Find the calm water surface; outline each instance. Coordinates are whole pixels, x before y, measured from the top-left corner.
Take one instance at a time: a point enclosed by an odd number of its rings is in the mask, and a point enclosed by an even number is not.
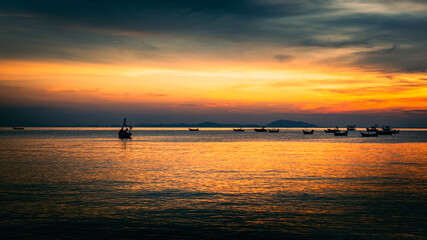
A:
[[[88,238],[153,239],[217,239],[221,238],[242,239],[427,239],[426,227],[427,179],[427,129],[407,129],[396,135],[373,138],[361,138],[359,132],[350,132],[348,137],[336,137],[317,128],[314,135],[303,135],[300,129],[283,129],[278,133],[234,132],[230,129],[203,129],[199,132],[190,132],[185,129],[135,129],[133,140],[118,140],[116,128],[30,128],[21,130],[0,129],[0,239],[84,239]]]

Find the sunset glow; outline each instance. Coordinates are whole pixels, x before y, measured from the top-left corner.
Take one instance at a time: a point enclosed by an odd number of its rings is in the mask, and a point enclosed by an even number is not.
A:
[[[64,109],[84,105],[84,108],[94,109],[114,107],[124,109],[156,109],[161,112],[177,112],[214,114],[219,111],[233,113],[260,114],[276,113],[307,114],[371,114],[417,112],[423,118],[427,109],[426,59],[420,48],[426,49],[420,38],[425,35],[414,21],[426,21],[426,5],[419,2],[397,3],[389,4],[381,3],[334,1],[320,5],[274,2],[266,4],[241,1],[241,5],[225,4],[224,16],[215,10],[206,10],[192,15],[179,8],[171,15],[177,25],[167,26],[168,21],[153,14],[157,11],[175,11],[166,7],[152,6],[152,12],[145,12],[141,8],[139,14],[157,23],[155,27],[147,27],[144,19],[139,25],[129,26],[124,23],[135,19],[123,16],[123,22],[114,27],[105,23],[83,24],[103,17],[87,15],[78,20],[69,19],[66,15],[52,15],[43,8],[18,8],[12,4],[5,4],[0,15],[2,32],[0,75],[1,107],[52,107]],[[260,7],[258,15],[252,17],[242,16],[238,7],[250,9]],[[287,4],[302,13],[289,14],[285,11]],[[108,11],[117,11],[107,4],[101,7]],[[62,23],[45,22],[46,18],[56,19]],[[233,21],[228,27],[220,24],[225,21]],[[273,10],[281,5],[284,12]],[[124,8],[136,7],[130,4]],[[399,7],[399,12],[392,6]]]

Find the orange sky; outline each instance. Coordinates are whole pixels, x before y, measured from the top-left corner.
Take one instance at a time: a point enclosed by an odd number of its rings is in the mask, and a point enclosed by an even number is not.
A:
[[[85,108],[156,109],[163,112],[210,113],[214,114],[220,112],[258,114],[277,113],[322,114],[427,112],[427,66],[425,38],[427,4],[417,1],[410,1],[386,3],[382,1],[349,1],[336,0],[321,2],[276,1],[196,2],[189,1],[173,2],[163,0],[158,3],[96,4],[92,3],[82,6],[78,3],[70,4],[65,8],[60,4],[50,5],[49,1],[36,4],[30,1],[25,6],[6,1],[0,8],[0,106],[8,108],[26,107],[35,108]]]
[[[246,63],[242,62],[200,61],[178,61],[169,67],[162,64],[129,63],[125,64],[105,64],[34,61],[1,61],[0,72],[4,85],[18,88],[12,97],[16,99],[9,104],[14,105],[33,103],[38,101],[53,102],[69,101],[74,102],[113,102],[145,105],[150,104],[173,107],[178,104],[187,105],[193,104],[195,108],[212,108],[220,106],[236,111],[283,111],[323,113],[368,110],[375,111],[392,109],[397,110],[416,109],[425,110],[427,94],[425,75],[417,73],[384,74],[380,72],[368,71],[358,68],[340,67],[300,61],[296,58],[292,63],[256,62]]]

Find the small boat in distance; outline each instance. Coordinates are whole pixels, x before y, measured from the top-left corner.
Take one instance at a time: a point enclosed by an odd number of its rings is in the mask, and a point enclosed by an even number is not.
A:
[[[267,132],[267,128],[266,130],[265,127],[261,127],[263,128],[254,129],[255,132]]]
[[[365,129],[369,132],[377,132],[378,131],[377,126],[378,128],[378,124],[376,124],[368,128]]]
[[[302,130],[304,134],[313,134],[314,132],[314,130]]]
[[[379,135],[391,135],[394,133],[392,131],[388,130],[386,131],[377,131],[376,133]]]
[[[348,131],[346,130],[347,131],[343,131],[337,130],[339,131],[335,131],[334,134],[336,136],[347,136],[348,135]]]
[[[378,132],[369,132],[365,133],[360,131],[360,132],[363,138],[364,137],[378,137]]]
[[[122,124],[121,128],[118,133],[119,137],[119,138],[124,139],[130,139],[132,134],[130,131],[131,131],[132,127],[133,126],[127,125],[126,120],[126,118],[124,118],[124,120]]]
[[[337,126],[335,129],[331,129],[329,128],[324,130],[326,134],[327,133],[334,133],[340,130],[339,129]]]
[[[278,133],[280,129],[268,129],[268,132],[274,133]]]
[[[14,130],[24,130],[24,127],[13,127]]]
[[[347,130],[352,131],[354,131],[356,129],[356,125],[348,125],[347,128]]]
[[[391,131],[392,127],[391,129],[391,126],[387,125],[388,126],[384,126],[381,128],[385,131]]]
[[[384,126],[382,127],[383,131],[383,132],[379,134],[381,135],[387,135],[396,134],[400,132],[399,130],[395,130],[393,129],[389,126]]]
[[[199,131],[199,129],[197,128],[188,128],[190,132],[191,131]]]
[[[234,131],[239,132],[244,132],[245,130],[241,128],[234,129],[233,127],[233,129]]]

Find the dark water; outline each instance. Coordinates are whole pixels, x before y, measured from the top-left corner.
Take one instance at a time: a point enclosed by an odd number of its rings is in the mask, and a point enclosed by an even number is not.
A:
[[[127,239],[364,239],[426,239],[427,161],[427,133],[425,129],[403,130],[400,134],[375,138],[361,138],[359,132],[350,132],[348,137],[336,137],[319,129],[311,136],[302,134],[300,129],[283,129],[278,133],[233,132],[229,129],[209,129],[198,132],[190,132],[183,129],[136,129],[132,140],[116,139],[117,129],[87,129],[83,128],[51,129],[36,128],[23,130],[0,129],[0,239],[84,239],[91,238],[108,239],[112,238]]]

